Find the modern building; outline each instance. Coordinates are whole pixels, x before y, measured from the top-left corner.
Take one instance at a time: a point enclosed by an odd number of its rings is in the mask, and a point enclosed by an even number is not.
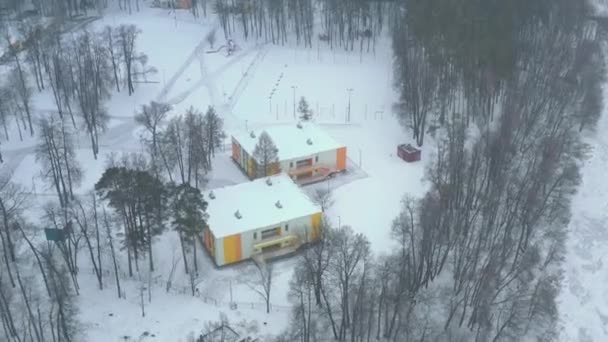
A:
[[[310,198],[287,174],[281,174],[205,192],[204,197],[208,203],[207,212],[209,214],[208,225],[203,234],[203,243],[217,266],[227,265],[251,258],[262,257],[266,259],[290,253],[306,243],[321,239],[321,225],[322,215],[320,206],[314,203]]]
[[[269,126],[262,130],[249,132],[245,134],[232,136],[232,158],[248,176],[251,180],[259,177],[261,173],[256,172],[260,163],[252,156],[260,135],[264,130],[270,136],[278,150],[278,164],[271,166],[267,173],[270,175],[285,172],[300,185],[320,180],[346,169],[346,146],[337,142],[324,131],[312,123],[300,123],[298,124]]]

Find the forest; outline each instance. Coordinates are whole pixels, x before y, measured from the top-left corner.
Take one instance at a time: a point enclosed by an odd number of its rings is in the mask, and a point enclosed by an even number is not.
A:
[[[395,242],[396,247],[381,254],[373,254],[366,236],[325,217],[322,241],[299,254],[289,293],[292,309],[289,328],[275,342],[350,341],[554,341],[559,338],[557,296],[560,291],[571,200],[580,183],[580,167],[588,152],[581,134],[595,129],[603,108],[602,87],[605,80],[605,31],[591,19],[589,3],[569,0],[410,0],[392,1],[346,0],[192,0],[193,17],[217,15],[224,38],[236,34],[278,45],[293,43],[311,49],[315,39],[334,49],[372,53],[381,34],[390,35],[394,57],[393,76],[397,97],[393,110],[408,137],[421,146],[429,136],[438,141],[436,155],[424,173],[430,187],[422,198],[405,197],[391,227],[383,227]],[[109,116],[104,107],[111,91],[135,93],[138,84],[156,71],[137,48],[138,27],[127,25],[63,35],[62,28],[80,14],[102,13],[112,0],[88,1],[32,1],[37,15],[53,18],[57,29],[43,30],[33,21],[21,19],[17,29],[25,39],[21,45],[13,45],[5,29],[2,37],[9,47],[2,60],[10,69],[8,80],[0,85],[0,121],[5,139],[37,135],[36,157],[44,166],[44,179],[56,197],[46,205],[44,217],[33,220],[25,215],[29,200],[26,190],[4,175],[0,182],[0,234],[2,253],[0,265],[0,313],[5,341],[78,341],[81,333],[75,299],[79,292],[79,256],[92,265],[100,288],[111,286],[122,296],[116,258],[126,258],[130,278],[142,268],[154,272],[153,240],[170,229],[179,233],[184,270],[190,275],[193,296],[198,266],[197,239],[207,219],[202,194],[213,157],[225,138],[221,115],[211,106],[203,112],[195,107],[168,119],[172,106],[154,101],[137,109],[135,120],[146,132],[144,153],[115,156],[88,196],[75,196],[73,188],[80,182],[84,166],[74,156],[74,132],[84,128],[95,159],[100,151],[98,136],[106,130]],[[42,120],[33,115],[32,93],[51,88],[56,110]],[[24,12],[21,0],[3,0],[0,26],[5,28]],[[37,239],[45,226],[65,231],[67,235],[54,245]],[[117,0],[120,9],[136,15],[144,0]],[[260,271],[267,284],[261,293],[268,306],[271,274]],[[317,197],[325,211],[332,203],[330,192]],[[17,137],[10,137],[9,123],[19,128]],[[108,268],[116,277],[103,276]],[[216,37],[207,37],[212,46]]]

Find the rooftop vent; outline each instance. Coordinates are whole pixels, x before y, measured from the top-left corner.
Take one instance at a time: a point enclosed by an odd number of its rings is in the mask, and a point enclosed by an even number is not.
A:
[[[209,194],[210,199],[215,199],[216,197],[213,191],[210,191]]]
[[[298,127],[296,128],[302,129],[303,127],[302,123],[300,122],[298,122],[296,126]]]
[[[306,142],[307,142],[308,145],[312,145],[313,143],[313,142],[309,137]]]
[[[275,204],[276,207],[280,209],[283,208],[283,207],[280,201],[277,201]]]
[[[266,180],[266,184],[269,186],[273,186],[271,185],[273,184],[271,178],[267,178]]]
[[[237,219],[241,219],[242,217],[241,213],[240,213],[238,209],[234,214]]]
[[[250,133],[250,137],[252,138],[256,138],[256,136],[254,132],[252,130]]]

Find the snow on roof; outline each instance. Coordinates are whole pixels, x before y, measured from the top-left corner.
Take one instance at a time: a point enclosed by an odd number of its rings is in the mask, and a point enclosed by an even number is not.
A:
[[[299,123],[301,124],[279,125],[270,126],[254,132],[253,138],[251,133],[233,135],[233,137],[249,155],[252,155],[262,130],[267,132],[279,150],[278,154],[279,160],[289,160],[307,156],[322,152],[336,149],[345,146],[336,141],[324,131],[317,126],[311,123]]]
[[[321,212],[321,208],[311,200],[309,196],[294,183],[288,175],[281,174],[231,186],[216,189],[204,192],[205,199],[208,203],[207,211],[209,215],[208,224],[214,235],[217,238],[277,224],[293,219],[310,215]]]

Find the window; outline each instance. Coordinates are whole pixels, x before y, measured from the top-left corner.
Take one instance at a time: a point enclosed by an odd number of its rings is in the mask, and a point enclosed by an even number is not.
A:
[[[317,157],[319,156],[315,156],[315,163],[317,163],[319,158]]]
[[[297,168],[311,166],[313,163],[312,158],[308,159],[302,160],[296,162],[296,166]]]
[[[269,229],[261,232],[261,239],[263,240],[276,236],[280,235],[280,227],[276,227],[276,228]]]
[[[289,228],[289,226],[287,223],[285,226],[285,231],[287,232]]]
[[[290,162],[290,168],[293,168],[293,162]]]
[[[257,232],[254,232],[253,234],[253,238],[254,240],[257,239]]]

